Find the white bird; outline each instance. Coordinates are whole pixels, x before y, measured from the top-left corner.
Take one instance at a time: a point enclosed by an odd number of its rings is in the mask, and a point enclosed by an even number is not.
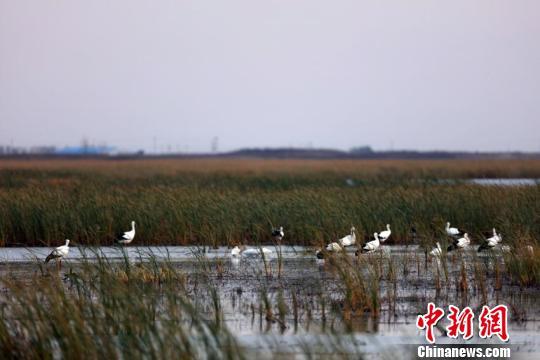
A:
[[[363,247],[362,250],[363,253],[370,253],[375,251],[379,248],[380,244],[380,241],[378,233],[374,233],[374,237],[375,239],[366,243]]]
[[[244,246],[240,247],[236,246],[231,250],[231,255],[234,259],[235,258],[242,256],[250,257],[261,256],[267,257],[271,255],[272,255],[273,251],[271,249],[265,248],[245,248]]]
[[[447,235],[454,237],[460,235],[460,232],[458,228],[454,227],[450,227],[450,222],[447,222],[446,225],[446,231]]]
[[[134,238],[136,233],[135,230],[135,221],[132,221],[131,224],[132,227],[130,231],[123,232],[119,233],[116,237],[116,241],[117,243],[122,245],[126,245],[132,242]]]
[[[502,236],[499,232],[498,234],[495,228],[492,229],[493,233],[493,236],[488,239],[488,241],[495,241],[496,243],[500,243],[502,240]]]
[[[54,259],[61,265],[61,261],[63,257],[67,256],[69,252],[69,244],[70,240],[66,238],[66,242],[65,245],[60,246],[56,248],[46,257],[45,262],[46,263]]]
[[[382,231],[378,234],[380,241],[384,242],[385,241],[390,237],[391,233],[390,224],[387,224],[386,226],[386,230]]]
[[[279,229],[273,229],[272,233],[272,237],[274,237],[277,241],[281,241],[285,235],[284,232],[283,226],[280,226]]]
[[[495,247],[497,245],[502,241],[502,237],[499,233],[498,235],[495,228],[493,228],[493,236],[485,240],[482,244],[478,249],[478,252],[481,252],[482,250],[491,249]]]
[[[325,247],[325,250],[328,252],[338,252],[343,250],[342,246],[337,242],[332,242]],[[318,250],[316,253],[316,257],[319,259],[324,259],[324,254],[322,250]]]
[[[332,242],[326,246],[326,250],[330,252],[335,252],[343,250],[339,243],[335,242]]]
[[[348,235],[338,240],[338,243],[343,247],[345,247],[353,245],[356,243],[356,238],[355,229],[354,225],[351,229],[351,233]]]
[[[439,242],[437,242],[436,245],[436,247],[431,250],[430,255],[434,256],[435,257],[441,257],[442,255],[442,250]]]
[[[447,251],[449,252],[453,250],[460,249],[462,249],[466,247],[470,244],[470,238],[468,234],[469,233],[465,233],[463,237],[458,239],[452,244],[448,247]]]
[[[234,257],[239,257],[241,254],[241,249],[237,246],[235,246],[231,251],[231,256]]]

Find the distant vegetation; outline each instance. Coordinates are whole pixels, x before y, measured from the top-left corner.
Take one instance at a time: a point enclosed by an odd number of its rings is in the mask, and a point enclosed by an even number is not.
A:
[[[516,240],[536,241],[540,236],[540,186],[516,187],[501,187],[470,185],[462,180],[470,178],[500,178],[517,177],[540,178],[540,160],[345,160],[333,161],[309,160],[207,159],[72,160],[0,160],[0,246],[25,246],[60,245],[66,237],[78,244],[112,244],[114,234],[120,230],[127,230],[132,219],[138,223],[136,245],[223,245],[271,243],[270,231],[272,227],[282,225],[286,228],[284,243],[302,245],[321,245],[347,233],[351,225],[355,225],[360,234],[371,234],[388,223],[392,224],[393,236],[390,241],[401,243],[424,241],[431,243],[444,237],[444,225],[447,220],[472,233],[473,241],[478,241],[494,226],[504,234],[504,241],[510,243]],[[421,237],[412,239],[410,229],[414,226]]]
[[[242,149],[228,153],[222,153],[221,157],[236,157],[241,156],[246,157],[267,158],[290,159],[418,159],[508,159],[540,159],[540,153],[504,152],[493,152],[435,151],[395,150],[389,150],[375,151],[369,146],[360,146],[352,148],[348,151],[320,148],[254,148]]]
[[[540,160],[540,152],[485,152],[443,151],[437,150],[427,151],[405,150],[374,150],[369,146],[360,146],[354,147],[347,151],[329,148],[315,148],[311,147],[305,148],[292,147],[270,148],[246,148],[225,152],[217,152],[217,144],[213,142],[212,152],[191,153],[167,151],[156,153],[145,154],[144,150],[132,151],[119,151],[113,147],[99,146],[93,146],[86,144],[76,147],[67,147],[59,150],[52,146],[25,148],[0,147],[0,159],[83,159],[87,158],[100,159],[146,159],[150,158],[173,159],[204,159],[215,158],[228,159],[241,158],[264,159],[355,159],[413,159],[417,160],[467,159],[471,160],[488,159]]]

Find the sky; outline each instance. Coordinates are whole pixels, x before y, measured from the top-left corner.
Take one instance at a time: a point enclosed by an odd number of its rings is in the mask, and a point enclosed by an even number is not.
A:
[[[20,146],[81,144],[82,139],[127,150],[208,152],[213,138],[218,137],[218,150],[225,151],[246,147],[317,147],[346,149],[367,144],[378,150],[394,149],[488,151],[540,151],[540,0],[363,1],[279,0],[176,1],[108,0],[77,1],[69,0],[0,0],[0,144]]]

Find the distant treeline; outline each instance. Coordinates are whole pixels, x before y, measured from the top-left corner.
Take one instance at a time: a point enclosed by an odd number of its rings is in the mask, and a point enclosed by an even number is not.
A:
[[[443,159],[540,159],[540,152],[470,152],[462,151],[458,152],[446,151],[416,151],[408,150],[374,151],[367,147],[361,147],[347,151],[334,149],[314,148],[246,148],[229,152],[215,153],[183,153],[149,154],[143,152],[116,154],[112,155],[108,154],[34,154],[30,153],[8,154],[0,154],[0,158],[27,159],[83,158],[102,159],[110,158],[117,159],[148,158],[249,158],[272,159]]]
[[[354,149],[351,151],[344,151],[332,149],[313,149],[291,148],[273,148],[266,149],[254,148],[252,149],[244,149],[224,154],[221,156],[242,157],[271,158],[300,158],[313,159],[486,159],[490,158],[497,159],[540,159],[540,153],[504,152],[460,152],[438,151],[410,151],[406,150],[386,151],[373,151],[368,148]]]

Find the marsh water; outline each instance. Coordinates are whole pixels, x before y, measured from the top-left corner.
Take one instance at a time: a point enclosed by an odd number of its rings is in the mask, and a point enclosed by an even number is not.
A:
[[[394,264],[399,275],[394,283],[384,280],[379,282],[379,293],[381,301],[381,312],[376,316],[370,313],[356,316],[344,327],[341,317],[332,316],[332,311],[339,311],[334,304],[323,305],[320,301],[321,292],[341,294],[340,282],[328,261],[315,259],[313,248],[285,246],[278,249],[268,245],[274,252],[267,259],[255,258],[232,259],[228,248],[171,247],[102,247],[93,249],[72,247],[60,271],[74,270],[83,259],[91,261],[99,256],[115,261],[145,262],[151,258],[169,261],[185,273],[190,291],[203,310],[208,305],[208,280],[217,289],[223,312],[224,321],[243,347],[259,354],[270,356],[303,353],[306,347],[317,346],[328,339],[343,341],[339,346],[346,348],[348,342],[355,343],[368,358],[394,354],[405,345],[425,343],[424,333],[416,329],[415,323],[418,314],[425,313],[427,302],[432,301],[444,309],[450,304],[462,307],[469,306],[477,313],[486,299],[489,305],[506,304],[510,310],[509,326],[510,340],[514,352],[533,359],[540,351],[540,290],[528,289],[504,282],[500,290],[495,290],[487,278],[487,289],[482,295],[475,285],[475,267],[467,270],[470,289],[466,295],[458,292],[456,282],[463,264],[479,263],[488,268],[496,261],[503,259],[499,253],[477,254],[474,248],[448,257],[448,286],[438,289],[434,277],[440,264],[426,256],[419,246],[385,246],[377,253],[367,255],[371,264],[380,264],[381,273],[389,271],[389,264]],[[0,276],[23,277],[41,272],[40,264],[52,248],[1,248],[0,253]],[[280,321],[267,321],[260,305],[264,296],[276,304],[281,297],[288,306]],[[442,332],[437,332],[437,343],[455,344],[460,341],[447,338]],[[483,340],[476,336],[466,343],[489,343],[501,345],[498,339]],[[56,265],[50,262],[45,271],[57,271]],[[328,335],[345,332],[349,335],[340,340],[340,336]],[[353,264],[357,261],[353,251],[348,254]],[[320,349],[319,354],[328,350]],[[279,250],[281,257],[275,255]]]
[[[509,186],[513,187],[518,186],[534,186],[540,184],[540,179],[522,178],[477,178],[473,179],[468,180],[471,184],[487,186]]]

